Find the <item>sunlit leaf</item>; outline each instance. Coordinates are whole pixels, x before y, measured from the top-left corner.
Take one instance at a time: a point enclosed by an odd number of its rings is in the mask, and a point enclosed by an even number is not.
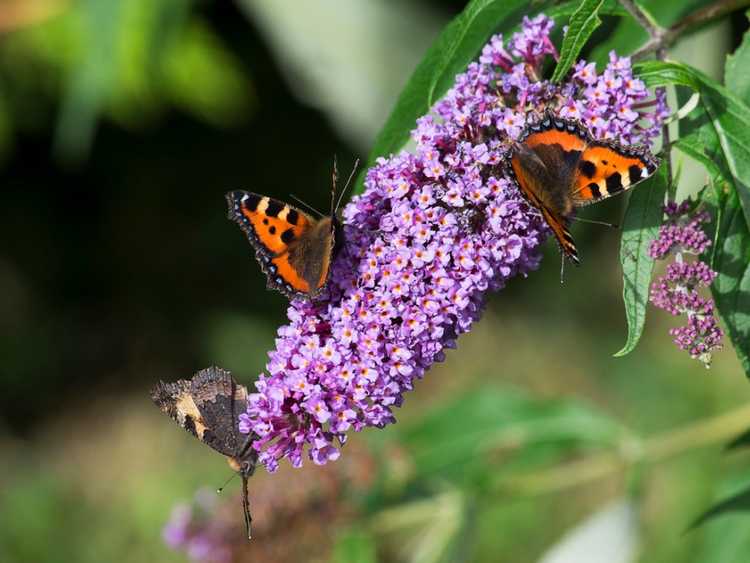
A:
[[[559,60],[552,77],[552,81],[559,82],[568,72],[575,62],[579,54],[590,37],[601,23],[598,13],[603,4],[603,0],[583,0],[576,12],[572,15],[568,24],[568,29],[563,40]]]
[[[667,177],[666,166],[661,166],[659,170],[641,186],[636,187],[631,194],[624,220],[620,251],[620,257],[623,273],[623,297],[628,325],[628,334],[626,344],[614,356],[624,356],[633,350],[640,338],[645,322],[652,271],[654,262],[648,253],[648,248],[657,235],[663,216],[662,207],[667,187]]]

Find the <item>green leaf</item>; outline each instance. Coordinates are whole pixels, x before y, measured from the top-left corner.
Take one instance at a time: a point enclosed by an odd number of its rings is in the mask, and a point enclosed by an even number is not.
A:
[[[82,60],[71,72],[66,84],[55,134],[54,149],[57,155],[71,162],[81,161],[87,155],[93,142],[97,121],[105,103],[116,83],[116,69],[115,65],[118,30],[118,24],[124,4],[121,0],[102,2],[95,0],[86,0],[81,3],[83,33],[89,45]]]
[[[376,547],[374,539],[369,533],[362,529],[353,527],[346,530],[339,534],[333,549],[333,553],[331,559],[331,563],[349,563],[353,562],[364,563],[377,563]]]
[[[747,104],[750,104],[750,72],[747,71],[750,69],[750,30],[744,34],[741,45],[735,51],[735,52],[727,57],[725,68],[725,81],[726,87]],[[750,19],[750,10],[746,14]]]
[[[750,428],[744,432],[736,437],[730,442],[725,446],[725,450],[729,451],[738,449],[750,446]]]
[[[713,209],[716,222],[715,245],[712,252],[711,267],[719,273],[712,286],[712,291],[719,313],[726,326],[738,357],[746,374],[750,377],[750,231],[743,215],[736,191],[720,185],[718,190],[706,190],[704,200]]]
[[[562,452],[582,447],[605,447],[617,443],[624,433],[624,428],[614,420],[581,403],[562,399],[540,400],[514,388],[505,388],[488,385],[460,396],[427,414],[417,424],[400,428],[399,441],[413,453],[417,472],[424,476],[439,474],[458,480],[469,480],[487,474],[487,457],[494,452],[511,451],[517,463],[525,463],[524,456],[534,457],[539,449],[553,447]],[[512,465],[507,459],[502,468],[510,469]]]
[[[525,0],[472,0],[461,13],[447,25],[429,49],[402,91],[388,119],[376,139],[368,161],[368,165],[374,162],[377,157],[395,152],[405,144],[418,118],[427,113],[431,107],[450,87],[456,75],[464,70],[470,61],[474,59],[488,39],[501,23],[528,4]],[[516,13],[513,22],[520,20],[521,14]]]
[[[731,512],[744,511],[750,510],[750,485],[740,491],[717,503],[693,521],[688,528],[690,530],[694,529],[717,517]]]
[[[599,11],[603,4],[604,0],[582,0],[579,7],[571,17],[568,25],[568,29],[563,40],[559,60],[552,77],[552,82],[559,82],[568,72],[575,62],[580,52],[592,34],[602,23],[598,16]]]
[[[667,177],[666,166],[661,166],[659,170],[641,186],[634,189],[630,197],[624,220],[620,252],[620,257],[623,273],[623,297],[628,325],[628,333],[627,340],[623,348],[615,354],[616,358],[632,352],[641,336],[645,321],[651,279],[654,261],[648,254],[648,248],[657,235],[663,216],[662,206],[667,188]]]
[[[746,476],[737,475],[726,478],[719,484],[716,498],[723,499],[693,522],[689,530],[695,530],[700,527],[701,537],[690,559],[693,563],[745,563],[750,560],[750,515],[746,514],[750,506],[750,487]]]
[[[717,138],[722,158],[731,177],[731,181],[739,195],[746,222],[750,225],[750,108],[740,99],[724,87],[698,70],[686,65],[675,62],[650,61],[636,65],[636,73],[650,86],[661,86],[669,84],[689,87],[701,95],[700,102],[709,118]]]

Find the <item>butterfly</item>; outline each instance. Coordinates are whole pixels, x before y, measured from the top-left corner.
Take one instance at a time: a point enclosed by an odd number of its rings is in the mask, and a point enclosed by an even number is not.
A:
[[[331,263],[341,243],[342,233],[336,212],[358,165],[357,161],[338,200],[334,206],[338,172],[335,160],[332,177],[331,214],[317,219],[299,209],[276,199],[245,191],[233,191],[226,194],[228,209],[228,218],[238,224],[246,234],[255,251],[257,260],[267,277],[267,287],[279,291],[290,299],[300,296],[313,299],[323,291],[330,276]]]
[[[257,437],[253,434],[244,435],[239,432],[237,417],[247,409],[247,389],[235,381],[229,372],[217,367],[211,367],[198,372],[189,380],[179,380],[173,383],[159,382],[151,391],[151,398],[161,411],[167,414],[181,426],[211,448],[228,457],[229,466],[239,474],[242,480],[243,510],[248,539],[251,538],[251,519],[248,497],[248,478],[254,473],[258,455],[251,442]]]
[[[539,210],[559,243],[564,255],[576,264],[580,263],[576,246],[567,226],[576,208],[592,204],[627,190],[652,175],[659,166],[659,162],[646,148],[638,146],[623,146],[613,141],[595,140],[584,125],[577,121],[558,117],[548,111],[541,120],[528,126],[513,145],[510,157],[510,171],[525,198]]]

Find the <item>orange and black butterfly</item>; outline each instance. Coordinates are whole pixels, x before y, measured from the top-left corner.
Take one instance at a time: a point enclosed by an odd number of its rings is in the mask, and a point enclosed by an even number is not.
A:
[[[356,169],[356,164],[338,200],[334,205],[337,177],[337,169],[334,161],[331,201],[331,214],[317,219],[297,208],[278,200],[251,192],[233,191],[226,194],[229,219],[237,223],[246,234],[255,251],[257,260],[267,277],[267,288],[278,290],[290,299],[301,296],[313,299],[321,293],[327,284],[333,259],[342,239],[340,225],[336,215],[337,208]]]
[[[575,263],[579,263],[578,252],[567,226],[576,208],[592,204],[622,192],[652,175],[659,166],[659,162],[647,149],[637,146],[624,147],[613,141],[596,141],[580,122],[557,117],[548,112],[540,121],[527,127],[513,147],[510,158],[510,170],[522,193],[532,205],[539,209],[560,244],[563,254]]]

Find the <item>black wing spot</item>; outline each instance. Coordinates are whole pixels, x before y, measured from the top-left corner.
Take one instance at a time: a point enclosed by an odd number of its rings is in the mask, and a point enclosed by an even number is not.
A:
[[[601,161],[603,165],[607,166],[610,163],[606,160],[603,160]]]
[[[616,172],[606,178],[606,183],[607,189],[610,195],[620,192],[624,189],[622,184],[620,172]]]
[[[270,234],[273,235],[276,233],[276,228],[275,226],[271,226],[269,229]]]
[[[266,215],[272,217],[276,217],[285,207],[285,205],[277,201],[271,200],[268,205],[265,211]]]
[[[289,228],[282,233],[281,238],[282,242],[286,244],[290,243],[295,239],[294,230],[293,228]]]
[[[250,211],[254,212],[257,208],[258,205],[261,200],[261,197],[255,194],[247,194],[247,197],[241,202],[244,207]]]
[[[638,182],[642,179],[642,168],[636,165],[631,165],[628,170],[630,184],[634,184]]]
[[[293,225],[297,225],[297,222],[299,218],[299,214],[296,210],[292,209],[290,209],[287,214],[286,219],[286,221]]]
[[[586,160],[580,161],[579,169],[583,175],[590,179],[593,178],[596,173],[596,166],[593,162]]]
[[[263,224],[268,226],[269,222],[268,218],[264,218],[263,220]]]
[[[199,435],[197,433],[197,432],[194,420],[193,420],[192,416],[188,415],[186,415],[184,421],[184,428],[195,436]]]
[[[601,198],[601,193],[598,184],[593,182],[589,184],[588,183],[587,188],[590,189],[592,194],[594,198]]]
[[[581,151],[575,150],[571,150],[569,151],[563,151],[562,156],[563,159],[568,166],[572,168],[579,162]]]

